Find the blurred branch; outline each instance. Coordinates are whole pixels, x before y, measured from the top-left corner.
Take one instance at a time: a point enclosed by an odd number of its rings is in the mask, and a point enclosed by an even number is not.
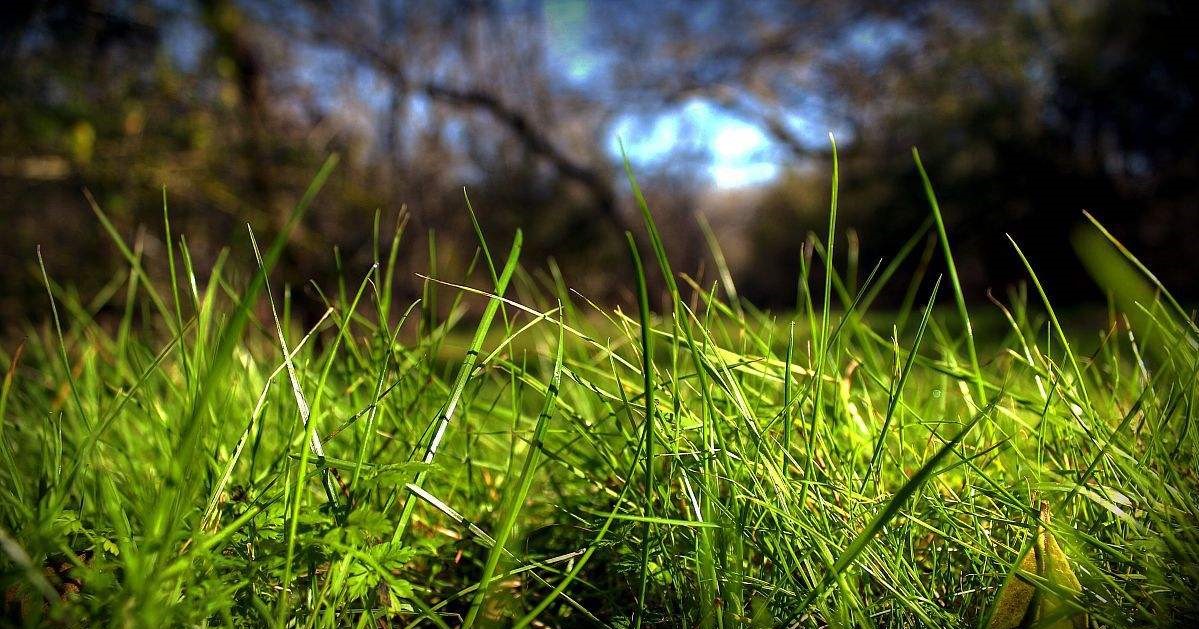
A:
[[[599,210],[622,229],[625,225],[618,215],[612,186],[603,174],[572,159],[559,149],[550,138],[533,124],[528,116],[503,102],[499,97],[491,93],[475,89],[460,89],[432,82],[424,82],[417,85],[417,91],[432,99],[454,106],[476,108],[486,111],[518,138],[529,152],[550,162],[561,175],[582,185],[593,197]]]
[[[545,160],[564,178],[582,186],[592,198],[599,213],[619,231],[630,228],[619,212],[613,181],[601,169],[574,159],[557,146],[548,133],[538,125],[525,113],[504,101],[498,94],[479,88],[462,88],[430,80],[412,80],[399,61],[359,39],[348,35],[324,31],[319,36],[328,43],[332,43],[394,82],[401,92],[420,94],[434,101],[454,107],[479,110],[487,113],[514,136],[529,153]]]

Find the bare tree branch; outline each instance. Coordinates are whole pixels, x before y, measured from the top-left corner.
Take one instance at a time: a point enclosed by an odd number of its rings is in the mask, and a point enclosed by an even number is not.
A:
[[[455,107],[479,110],[487,113],[518,139],[529,153],[545,160],[564,178],[582,186],[592,198],[598,212],[617,229],[624,230],[630,228],[620,213],[611,177],[600,168],[586,164],[568,155],[525,113],[506,102],[498,95],[480,88],[461,88],[430,80],[413,81],[398,61],[365,41],[344,34],[324,32],[319,36],[338,45],[341,49],[393,81],[402,92],[418,93],[438,102]]]

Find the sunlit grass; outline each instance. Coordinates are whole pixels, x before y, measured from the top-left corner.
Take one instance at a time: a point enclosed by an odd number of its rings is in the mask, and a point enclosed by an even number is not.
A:
[[[269,273],[286,243],[286,231],[260,253],[260,273],[219,264],[205,277],[195,270],[185,243],[164,221],[165,252],[150,259],[96,211],[129,266],[99,297],[76,295],[66,278],[47,278],[46,323],[11,333],[1,351],[0,534],[6,619],[19,623],[294,626],[961,626],[986,624],[1000,587],[1031,546],[1042,500],[1050,504],[1050,530],[1081,584],[1079,596],[1038,575],[1016,575],[1062,600],[1067,613],[1109,626],[1175,625],[1194,619],[1199,540],[1196,494],[1196,329],[1188,312],[1096,222],[1080,239],[1100,283],[1117,295],[1102,329],[1064,327],[1028,260],[1029,284],[985,313],[1002,324],[980,338],[953,270],[952,250],[927,177],[932,222],[860,284],[839,275],[825,247],[836,239],[835,208],[826,240],[807,249],[799,313],[767,313],[738,300],[715,235],[709,233],[718,280],[709,286],[671,269],[651,214],[629,174],[646,226],[646,250],[630,239],[636,312],[595,306],[554,275],[519,265],[520,243],[480,242],[471,278],[428,278],[420,303],[392,303],[397,257],[411,235],[375,233],[378,264],[321,293],[323,316],[307,330],[292,315],[298,295]],[[931,224],[936,226],[950,280],[919,272],[902,309],[881,314],[869,308]],[[665,295],[649,294],[642,256],[665,277]],[[333,163],[321,172],[287,225],[297,225]],[[147,268],[165,269],[170,282],[155,284]]]

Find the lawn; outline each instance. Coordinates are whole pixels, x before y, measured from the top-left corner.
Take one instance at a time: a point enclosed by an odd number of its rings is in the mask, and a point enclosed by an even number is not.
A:
[[[836,269],[836,172],[828,233],[810,249],[797,313],[764,313],[739,299],[714,236],[715,283],[700,283],[670,267],[648,207],[639,202],[647,231],[629,248],[638,272],[627,279],[636,308],[601,307],[569,289],[571,279],[520,265],[521,241],[480,240],[470,278],[429,277],[419,303],[392,299],[397,269],[394,254],[412,235],[376,233],[378,265],[345,272],[345,283],[321,289],[315,326],[294,315],[305,292],[286,288],[270,271],[333,164],[329,163],[275,241],[230,243],[257,253],[258,269],[223,264],[201,274],[164,212],[161,252],[148,256],[97,211],[97,221],[129,263],[99,295],[78,295],[65,277],[46,277],[45,322],[8,333],[0,352],[0,566],[7,622],[77,626],[463,627],[1106,626],[1184,625],[1198,621],[1199,535],[1196,325],[1185,309],[1097,222],[1082,231],[1084,261],[1114,297],[1101,325],[1089,328],[1063,323],[1028,259],[1028,281],[991,305],[968,301],[958,285],[951,244],[929,185],[931,228],[942,245],[932,267],[916,274],[903,306],[883,313],[872,306],[909,258],[909,245],[861,279]],[[648,294],[646,273],[664,277],[665,292]],[[976,339],[972,320],[997,321]]]

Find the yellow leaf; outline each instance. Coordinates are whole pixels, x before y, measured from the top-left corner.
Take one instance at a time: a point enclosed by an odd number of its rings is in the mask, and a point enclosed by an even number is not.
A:
[[[988,624],[988,629],[1023,629],[1035,626],[1047,629],[1085,629],[1088,625],[1087,616],[1066,600],[1076,601],[1082,587],[1070,566],[1069,560],[1061,549],[1049,528],[1051,513],[1047,502],[1042,501],[1034,542],[1011,572],[1000,590]],[[1040,577],[1043,582],[1034,582],[1032,576]]]

